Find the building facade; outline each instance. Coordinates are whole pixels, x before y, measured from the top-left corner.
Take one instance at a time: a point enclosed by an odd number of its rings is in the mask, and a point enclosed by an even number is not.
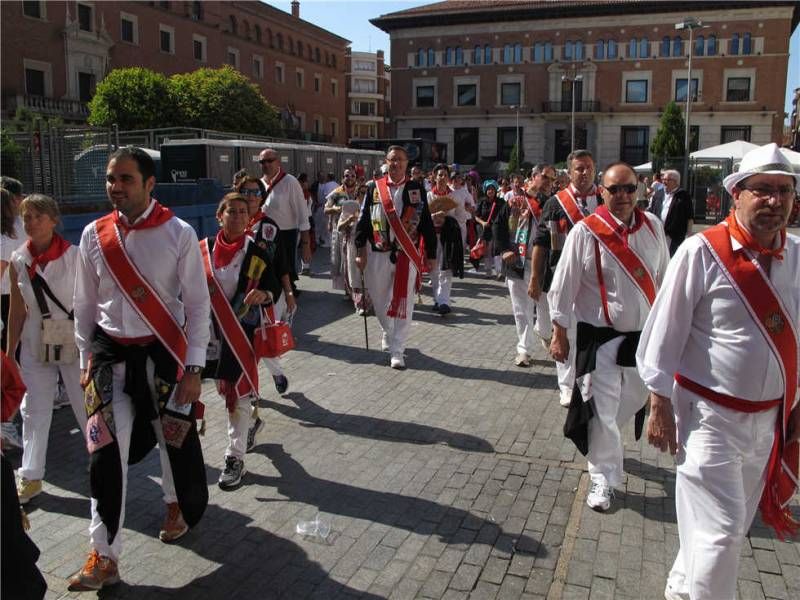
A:
[[[449,160],[469,166],[483,159],[506,160],[518,139],[526,162],[563,162],[573,145],[592,150],[600,165],[620,159],[637,165],[649,161],[649,146],[656,132],[664,106],[672,99],[684,106],[688,87],[692,96],[690,118],[692,146],[702,148],[742,138],[759,144],[781,140],[790,35],[798,23],[797,2],[662,2],[623,0],[562,0],[558,2],[461,1],[453,0],[384,15],[371,22],[390,34],[393,67],[392,103],[397,137],[426,137],[447,143]],[[689,47],[689,30],[675,28],[691,16],[703,25],[692,30],[693,40]],[[688,52],[692,53],[691,83],[687,86]]]
[[[87,119],[86,102],[90,99],[98,82],[113,68],[142,66],[168,75],[231,64],[259,86],[263,95],[278,108],[287,135],[343,144],[347,138],[346,122],[345,55],[349,41],[300,18],[300,2],[293,2],[292,15],[259,1],[201,1],[115,2],[83,0],[55,1],[26,1],[10,0],[0,3],[3,51],[0,84],[3,113],[7,118],[20,106],[74,123]]]
[[[346,52],[346,78],[347,84],[348,138],[384,138],[391,137],[391,117],[390,104],[391,100],[390,67],[384,63],[384,53],[380,49],[376,53],[364,52],[351,52]]]

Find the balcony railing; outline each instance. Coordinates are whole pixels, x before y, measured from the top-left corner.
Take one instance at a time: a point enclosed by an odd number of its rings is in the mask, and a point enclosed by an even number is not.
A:
[[[86,103],[75,100],[63,99],[58,99],[34,95],[17,95],[9,97],[9,110],[14,111],[20,107],[26,108],[36,113],[47,115],[56,116],[72,120],[86,120],[89,113],[88,108]]]
[[[542,113],[570,113],[572,110],[572,101],[567,99],[567,100],[551,102],[550,101],[542,103]],[[575,112],[599,112],[600,108],[600,103],[596,101],[576,101],[574,108]]]

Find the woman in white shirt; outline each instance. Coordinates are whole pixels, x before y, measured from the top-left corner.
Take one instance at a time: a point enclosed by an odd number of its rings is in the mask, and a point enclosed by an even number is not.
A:
[[[41,492],[52,413],[60,373],[81,431],[85,431],[86,419],[77,353],[71,362],[62,365],[43,361],[41,352],[42,312],[34,286],[42,289],[41,298],[52,320],[72,320],[72,313],[78,249],[54,232],[60,220],[58,206],[52,198],[39,194],[33,194],[22,201],[19,207],[28,241],[12,253],[9,267],[10,285],[10,303],[8,337],[8,355],[12,356],[20,343],[20,360],[22,377],[27,389],[21,405],[23,424],[23,450],[22,465],[18,472],[18,492],[22,505]]]

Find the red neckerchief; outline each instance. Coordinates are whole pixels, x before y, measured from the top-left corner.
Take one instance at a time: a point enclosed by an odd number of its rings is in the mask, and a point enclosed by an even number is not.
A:
[[[221,229],[217,234],[213,248],[213,264],[215,269],[223,268],[229,264],[237,252],[243,248],[246,239],[246,235],[242,234],[238,239],[232,242],[227,241]]]
[[[596,188],[593,184],[590,192],[584,194],[580,194],[577,190],[574,185],[570,183],[569,188],[575,198],[578,199],[583,200],[584,206],[587,198],[592,196],[596,196]]]
[[[112,211],[112,220],[117,225],[127,234],[130,230],[137,230],[150,228],[160,226],[174,216],[172,211],[168,208],[161,205],[155,198],[153,201],[153,208],[147,217],[136,223],[132,224],[128,223],[127,220],[123,220],[118,210]]]
[[[450,195],[451,191],[449,187],[446,187],[444,192],[443,193],[439,193],[438,187],[434,187],[432,190],[433,194],[438,197],[445,197]]]
[[[600,217],[621,237],[626,247],[628,246],[628,236],[639,230],[645,223],[650,224],[641,209],[635,208],[633,214],[634,220],[633,225],[629,226],[619,222],[613,216],[606,205],[599,205],[595,212]]]
[[[783,260],[783,252],[786,240],[786,231],[785,227],[780,230],[780,245],[778,248],[770,249],[765,248],[756,241],[745,227],[741,226],[735,216],[734,208],[724,222],[727,223],[731,236],[734,238],[744,247],[759,255],[772,257],[778,260]]]
[[[250,219],[248,223],[247,228],[249,230],[251,229],[264,218],[266,217],[266,215],[263,210],[264,209],[259,209]]]
[[[67,250],[71,244],[55,232],[47,249],[41,252],[37,252],[29,239],[26,244],[27,249],[32,257],[32,261],[28,269],[29,276],[31,279],[35,276],[37,266],[44,268],[48,262],[56,260],[62,256]]]
[[[386,178],[389,186],[391,188],[396,188],[402,186],[407,182],[407,179],[404,175],[403,179],[399,182],[395,183],[387,174]]]
[[[278,183],[286,176],[286,172],[280,167],[278,173],[273,178],[268,181],[265,194],[265,198],[269,196],[271,192]]]

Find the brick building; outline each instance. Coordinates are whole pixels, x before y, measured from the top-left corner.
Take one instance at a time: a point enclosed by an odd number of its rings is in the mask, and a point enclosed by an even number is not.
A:
[[[4,116],[12,115],[17,106],[25,106],[41,113],[60,116],[69,122],[86,119],[86,105],[97,83],[114,67],[142,66],[168,75],[230,63],[260,87],[263,95],[279,109],[288,135],[342,143],[346,142],[345,53],[350,41],[299,18],[300,2],[293,2],[291,15],[260,1],[202,1],[116,2],[83,0],[55,1],[25,1],[11,0],[0,3],[2,30],[2,74],[0,84]]]
[[[384,63],[384,53],[380,49],[376,53],[364,52],[351,52],[349,48],[346,54],[346,67],[348,123],[348,138],[384,138],[391,137],[391,117],[390,104],[391,100],[390,67]]]
[[[526,161],[563,161],[570,150],[574,92],[575,147],[591,148],[601,165],[620,158],[637,165],[649,160],[649,146],[657,130],[661,111],[669,100],[685,103],[687,87],[688,30],[676,30],[675,25],[692,16],[704,26],[693,30],[691,88],[692,146],[702,148],[741,138],[758,144],[781,140],[790,36],[800,16],[797,2],[690,2],[619,0],[573,0],[525,2],[473,0],[449,0],[373,18],[371,22],[391,35],[393,109],[398,137],[429,137],[448,144],[448,158],[466,166],[486,157],[507,160],[518,134]]]

